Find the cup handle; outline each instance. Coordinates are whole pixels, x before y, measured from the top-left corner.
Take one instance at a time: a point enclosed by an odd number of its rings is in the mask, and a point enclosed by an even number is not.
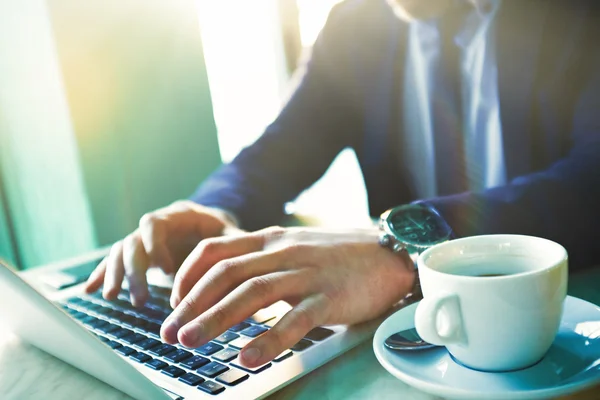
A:
[[[429,295],[423,298],[418,305],[415,314],[415,326],[418,333],[422,339],[430,343],[441,346],[458,343],[466,343],[466,336],[463,327],[462,313],[461,312],[459,298],[456,294],[443,293],[439,293],[434,295]],[[438,325],[439,316],[445,316],[447,324],[442,331]]]

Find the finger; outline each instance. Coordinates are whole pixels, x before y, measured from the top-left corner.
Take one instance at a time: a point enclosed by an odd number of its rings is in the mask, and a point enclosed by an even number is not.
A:
[[[270,361],[286,350],[292,347],[297,343],[312,329],[317,326],[324,324],[327,320],[327,300],[324,295],[320,294],[314,296],[308,297],[287,313],[282,318],[279,322],[268,331],[251,342],[242,350],[240,358],[241,363],[248,367],[257,367]]]
[[[123,242],[121,241],[113,245],[107,258],[107,263],[103,291],[103,297],[108,300],[114,300],[120,291],[124,275],[123,254]]]
[[[147,213],[140,219],[139,230],[141,239],[151,267],[156,267],[160,268],[166,273],[173,273],[176,267],[173,262],[167,243],[167,238],[169,221],[167,216],[162,216],[157,213]]]
[[[100,263],[94,270],[88,279],[86,283],[84,288],[85,292],[89,294],[95,292],[103,285],[106,268],[106,257]]]
[[[256,252],[225,260],[218,263],[202,277],[169,317],[163,324],[162,329],[163,337],[170,342],[176,342],[179,329],[217,303],[238,286],[249,279],[255,277],[259,277],[278,270],[282,263],[282,253],[274,253]]]
[[[123,252],[124,269],[126,278],[129,284],[130,298],[132,304],[137,307],[142,306],[146,301],[148,297],[148,286],[146,276],[147,271],[149,266],[148,257],[144,248],[141,238],[137,232],[133,233],[124,239]]]
[[[175,278],[171,299],[171,307],[176,308],[184,297],[188,295],[190,291],[209,269],[222,260],[229,259],[260,250],[264,247],[265,237],[257,233],[234,236],[226,236],[215,238],[206,239],[201,242],[184,261]]]
[[[243,283],[218,303],[207,311],[181,328],[178,334],[178,341],[183,345],[189,347],[197,347],[207,342],[225,331],[232,326],[251,316],[259,310],[276,302],[290,294],[306,296],[310,289],[311,282],[304,278],[304,274],[300,271],[286,271],[253,278]]]
[[[202,217],[205,208],[190,201],[177,201],[168,206],[144,215],[140,220],[140,232],[152,267],[158,267],[168,274],[174,273],[177,269],[182,260],[176,259],[173,252],[173,246],[179,250],[182,245],[189,248],[188,253],[201,239],[204,225],[210,222],[211,218]],[[178,238],[172,244],[174,235]]]

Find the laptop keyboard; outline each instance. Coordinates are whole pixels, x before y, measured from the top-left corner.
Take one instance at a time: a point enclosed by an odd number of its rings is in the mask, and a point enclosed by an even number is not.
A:
[[[256,368],[247,368],[238,362],[238,356],[241,349],[254,338],[267,331],[282,316],[260,313],[234,326],[209,343],[195,349],[189,349],[164,343],[160,338],[160,326],[172,310],[169,304],[170,289],[150,286],[150,298],[143,308],[135,308],[129,301],[129,293],[124,290],[115,301],[104,300],[99,292],[89,296],[73,297],[60,304],[63,309],[96,335],[100,340],[119,354],[185,384],[214,395],[224,392],[229,387],[242,384],[273,365],[268,363]],[[318,327],[309,332],[304,339],[275,358],[273,362],[281,362],[331,337],[335,332],[329,328]]]

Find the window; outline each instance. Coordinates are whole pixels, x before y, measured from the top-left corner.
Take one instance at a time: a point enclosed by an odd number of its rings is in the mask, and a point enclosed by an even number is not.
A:
[[[255,141],[278,113],[287,88],[290,75],[287,68],[279,7],[283,4],[283,0],[266,0],[258,2],[223,0],[216,2],[209,0],[201,0],[198,7],[201,32],[222,156],[225,162],[231,161],[241,149]],[[367,223],[367,200],[361,173],[353,151],[347,150],[340,154],[323,178],[310,189],[303,193],[287,210],[294,213],[316,215],[326,223],[344,224],[342,215],[364,215]],[[330,9],[341,0],[296,0],[290,4],[297,6],[298,26],[301,45],[305,50],[311,47],[326,20]]]

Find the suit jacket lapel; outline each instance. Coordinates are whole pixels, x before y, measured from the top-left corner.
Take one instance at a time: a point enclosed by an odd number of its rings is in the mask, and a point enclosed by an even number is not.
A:
[[[507,178],[511,179],[530,170],[532,137],[531,130],[533,99],[533,89],[538,66],[538,59],[547,7],[539,2],[535,1],[504,1],[499,11],[496,27],[496,55],[498,70],[498,89],[500,105],[500,111]]]

